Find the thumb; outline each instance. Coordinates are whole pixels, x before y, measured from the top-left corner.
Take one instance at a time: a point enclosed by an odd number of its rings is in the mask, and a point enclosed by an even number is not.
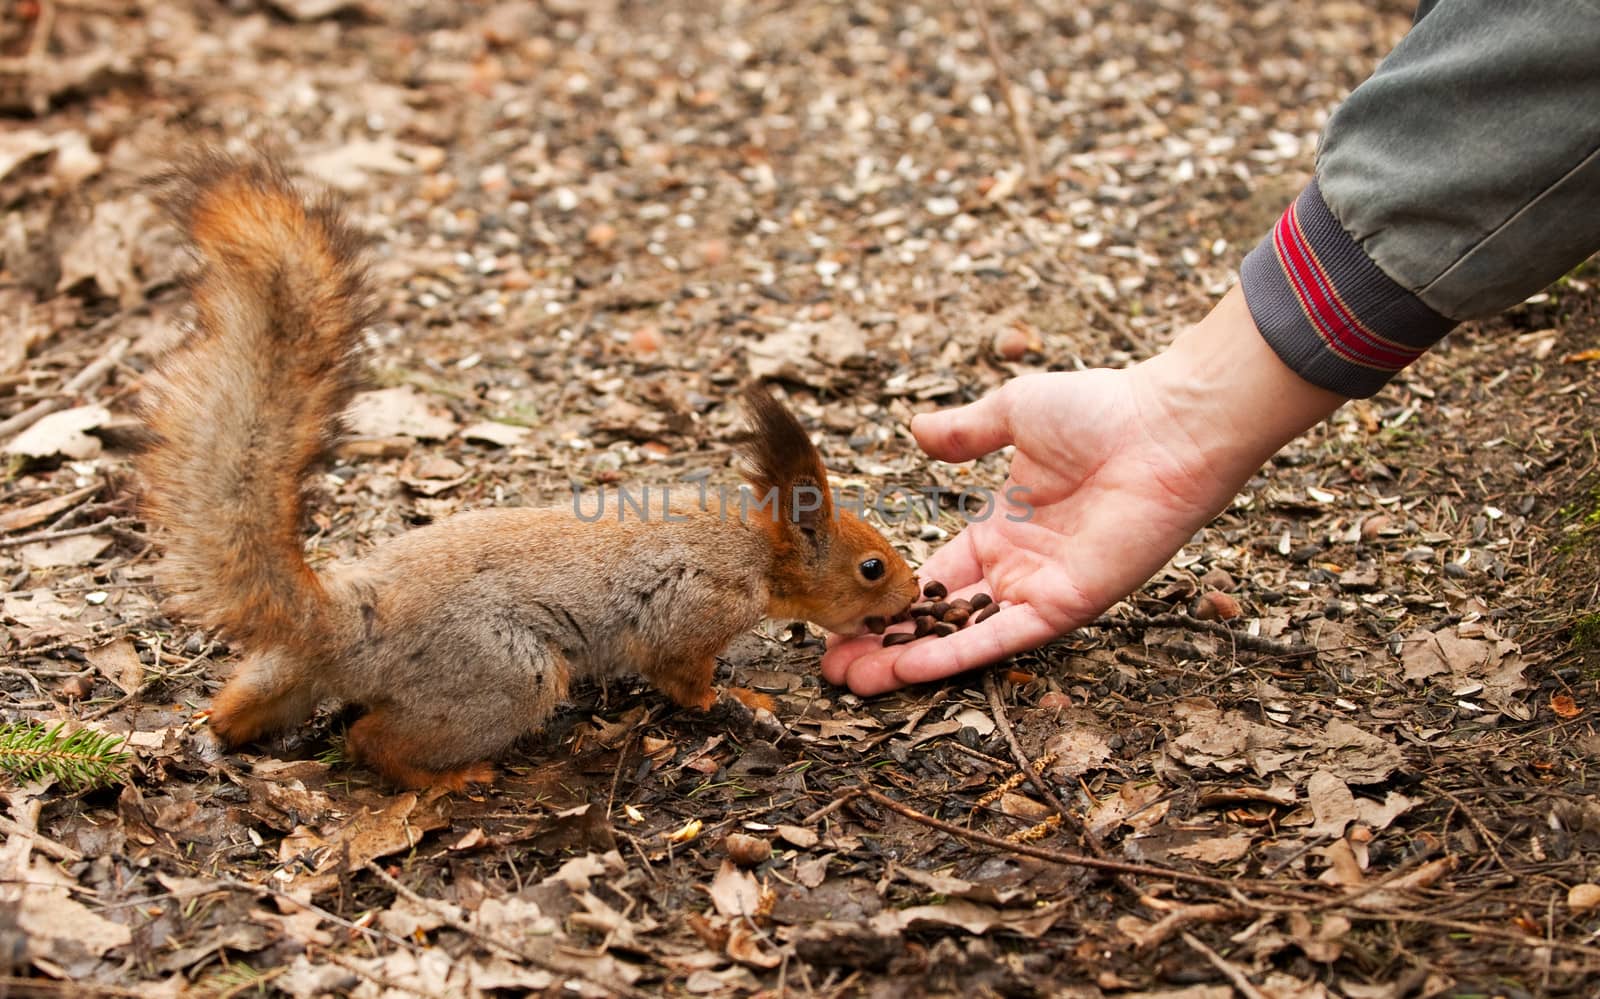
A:
[[[912,420],[911,430],[921,448],[931,456],[942,461],[959,462],[976,459],[1012,443],[1010,396],[1005,385],[971,404],[937,412],[916,415]]]

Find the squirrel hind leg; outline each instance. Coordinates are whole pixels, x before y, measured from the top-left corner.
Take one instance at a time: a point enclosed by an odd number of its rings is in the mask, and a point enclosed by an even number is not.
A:
[[[349,729],[346,739],[347,750],[353,759],[368,766],[389,782],[403,788],[461,791],[473,784],[491,785],[497,777],[496,769],[487,759],[439,770],[418,764],[449,741],[449,736],[417,729],[414,721],[408,722],[385,708],[376,708],[364,715]]]
[[[226,747],[232,748],[254,741],[266,735],[298,725],[314,712],[319,696],[316,688],[291,674],[282,664],[263,658],[248,660],[214,697],[208,720],[211,729]]]

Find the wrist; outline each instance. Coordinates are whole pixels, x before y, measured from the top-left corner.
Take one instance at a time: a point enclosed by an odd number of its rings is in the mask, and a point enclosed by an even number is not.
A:
[[[1173,435],[1174,445],[1195,456],[1216,480],[1241,484],[1284,445],[1331,414],[1345,401],[1345,397],[1307,382],[1285,364],[1257,330],[1240,288],[1236,286],[1198,324],[1178,336],[1166,350],[1134,368],[1142,394],[1165,430]]]

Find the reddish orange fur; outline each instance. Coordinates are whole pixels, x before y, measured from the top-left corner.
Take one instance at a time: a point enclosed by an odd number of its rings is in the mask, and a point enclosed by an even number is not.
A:
[[[779,490],[779,516],[757,527],[703,512],[671,520],[580,524],[565,510],[498,509],[461,514],[390,539],[359,560],[312,571],[302,551],[303,489],[332,440],[355,385],[360,334],[372,311],[358,238],[327,199],[305,198],[272,163],[203,152],[190,157],[164,181],[164,201],[203,264],[193,281],[195,330],[148,381],[147,417],[154,443],[139,461],[146,482],[145,511],[168,545],[162,572],[175,610],[236,640],[246,653],[237,673],[215,697],[210,723],[229,748],[302,722],[325,697],[367,709],[349,731],[349,754],[399,786],[456,789],[493,780],[492,759],[554,712],[574,677],[638,672],[679,705],[703,709],[715,703],[716,654],[763,615],[804,617],[834,630],[858,630],[865,616],[897,614],[917,594],[910,569],[879,534],[847,513],[834,514],[822,461],[798,421],[761,388],[746,395],[753,431],[745,451],[757,491]],[[819,489],[817,511],[803,511],[793,500],[797,486]],[[863,559],[882,560],[882,578],[863,578]],[[774,708],[770,697],[735,692],[748,706]]]
[[[459,792],[474,784],[491,785],[497,777],[497,769],[487,760],[445,770],[433,770],[418,766],[413,761],[433,748],[429,743],[429,733],[417,731],[412,721],[396,716],[389,708],[376,708],[364,715],[351,726],[346,737],[347,752],[355,760],[366,764],[400,787],[418,789],[435,788]]]

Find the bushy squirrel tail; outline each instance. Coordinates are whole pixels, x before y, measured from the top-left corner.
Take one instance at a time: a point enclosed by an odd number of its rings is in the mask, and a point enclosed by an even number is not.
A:
[[[195,317],[189,337],[164,359],[148,383],[145,416],[153,440],[140,458],[147,518],[165,530],[164,584],[182,615],[259,650],[316,650],[327,639],[329,597],[304,557],[302,533],[305,483],[341,431],[340,417],[358,384],[360,336],[375,311],[362,256],[363,241],[331,199],[299,193],[281,167],[266,158],[238,158],[207,149],[190,155],[157,182],[161,200],[197,255],[200,267],[190,280]]]

